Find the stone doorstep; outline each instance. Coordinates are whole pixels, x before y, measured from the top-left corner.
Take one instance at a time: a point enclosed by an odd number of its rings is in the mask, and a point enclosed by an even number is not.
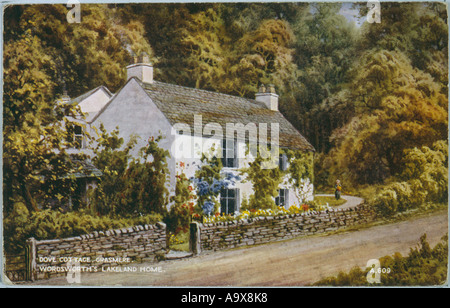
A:
[[[192,252],[179,251],[175,251],[171,250],[165,255],[165,259],[168,260],[173,260],[186,258],[194,256]]]

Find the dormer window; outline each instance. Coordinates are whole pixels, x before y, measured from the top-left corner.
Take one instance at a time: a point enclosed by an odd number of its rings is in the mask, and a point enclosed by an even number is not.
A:
[[[74,127],[74,144],[75,148],[79,149],[83,148],[83,140],[84,136],[83,131],[83,127],[75,124]]]
[[[73,148],[79,149],[83,148],[84,134],[84,130],[82,125],[75,123],[68,123],[66,127],[67,129],[67,141],[72,144]]]

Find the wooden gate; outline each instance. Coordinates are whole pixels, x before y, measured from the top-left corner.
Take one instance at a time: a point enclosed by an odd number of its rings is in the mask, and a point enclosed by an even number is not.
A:
[[[31,280],[31,272],[32,272],[30,259],[29,247],[27,246],[25,250],[21,254],[11,255],[5,254],[5,273],[8,279],[12,282],[20,282],[27,281]]]

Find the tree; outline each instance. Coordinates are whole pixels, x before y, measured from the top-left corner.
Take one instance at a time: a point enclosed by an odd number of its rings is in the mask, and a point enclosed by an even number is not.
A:
[[[159,147],[158,142],[163,138],[161,135],[155,138],[150,136],[147,146],[141,149],[138,158],[132,158],[126,171],[123,176],[126,183],[124,190],[120,192],[121,198],[121,203],[119,211],[122,213],[154,213],[165,214],[167,210],[166,207],[169,201],[169,191],[167,185],[169,174],[167,159],[170,156],[169,151]]]
[[[43,206],[48,206],[51,199],[56,197],[60,200],[70,194],[72,187],[71,179],[69,175],[75,171],[65,150],[73,145],[73,141],[67,140],[67,134],[64,123],[68,116],[74,116],[78,113],[72,107],[54,102],[53,96],[56,85],[53,79],[56,73],[56,66],[54,60],[44,52],[44,43],[38,38],[32,35],[30,31],[26,31],[14,42],[5,43],[4,56],[3,148],[4,192],[4,202],[6,211],[11,211],[13,202],[23,202],[30,212],[37,211]]]
[[[169,172],[167,162],[169,152],[159,147],[158,143],[163,136],[149,138],[147,146],[140,149],[137,157],[133,157],[130,153],[136,144],[136,136],[130,136],[129,142],[123,147],[123,138],[119,138],[119,128],[109,133],[101,126],[100,135],[96,142],[93,160],[94,165],[102,171],[103,175],[98,187],[93,192],[91,206],[96,214],[105,215],[136,216],[153,213],[165,214],[167,205],[169,201],[169,192],[167,186]]]
[[[333,137],[337,147],[330,152],[338,164],[336,170],[347,170],[349,179],[354,183],[379,183],[391,176],[399,173],[404,150],[420,145],[428,145],[447,136],[447,103],[445,95],[441,94],[441,87],[430,75],[413,68],[410,62],[404,54],[396,52],[380,51],[375,50],[367,53],[360,63],[358,71],[347,100],[355,103],[356,115],[340,130],[336,130]]]
[[[358,28],[339,13],[341,3],[318,3],[309,5],[308,10],[304,10],[295,21],[290,22],[295,37],[293,45],[294,50],[293,59],[298,68],[296,76],[297,82],[289,92],[292,98],[281,102],[280,109],[299,131],[305,135],[317,151],[324,152],[328,151],[331,145],[328,139],[334,129],[346,123],[340,116],[335,113],[335,106],[336,100],[329,101],[335,94],[344,89],[349,81],[348,71],[355,60],[355,47],[359,38]]]
[[[66,149],[74,146],[64,123],[80,114],[70,105],[55,102],[65,88],[71,95],[78,95],[102,83],[114,90],[123,84],[124,74],[122,67],[130,61],[130,50],[152,52],[149,44],[143,37],[143,25],[135,21],[124,24],[116,18],[116,10],[103,5],[83,5],[83,22],[79,24],[69,24],[66,20],[67,8],[63,5],[25,5],[6,8],[4,59],[4,104],[3,115],[4,131],[4,201],[8,211],[12,202],[22,200],[30,211],[35,211],[44,206],[49,206],[51,199],[68,197],[73,189],[73,174],[79,166],[73,166]]]
[[[390,51],[399,51],[405,54],[411,61],[412,65],[432,75],[437,81],[442,83],[446,88],[448,77],[448,36],[447,13],[446,6],[442,3],[397,3],[391,2],[381,6],[381,15],[384,22],[371,24],[365,23],[362,27],[362,39],[359,45],[359,49],[364,50],[378,48]],[[360,7],[360,16],[366,16],[368,8],[364,5]],[[444,88],[444,93],[449,92]]]
[[[126,23],[122,22],[119,8],[102,4],[88,4],[82,6],[82,21],[78,23],[67,23],[66,16],[68,10],[65,5],[57,4],[53,5],[34,5],[24,6],[20,13],[19,23],[6,30],[7,36],[12,42],[25,33],[31,37],[34,37],[42,42],[41,48],[54,62],[54,74],[51,80],[56,83],[55,94],[61,94],[65,85],[70,96],[76,96],[103,84],[113,91],[121,87],[126,77],[123,68],[132,61],[132,53],[139,54],[144,51],[151,56],[152,60],[156,62],[150,45],[144,37],[144,27],[138,20],[130,20]]]
[[[124,175],[128,167],[129,162],[132,158],[130,153],[136,143],[136,139],[133,135],[126,146],[123,146],[124,140],[119,137],[119,129],[118,127],[110,133],[106,131],[103,125],[100,125],[98,132],[99,137],[95,141],[96,144],[93,150],[94,155],[92,159],[93,164],[102,172],[102,177],[97,187],[92,193],[90,206],[94,213],[103,215],[120,213],[121,199],[119,192],[123,191],[126,185]]]

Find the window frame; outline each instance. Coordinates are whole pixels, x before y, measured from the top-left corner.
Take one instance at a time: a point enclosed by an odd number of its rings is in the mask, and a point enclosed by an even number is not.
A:
[[[286,171],[288,167],[288,159],[286,154],[282,153],[280,153],[279,156],[279,166],[278,166],[281,171]]]
[[[289,189],[287,188],[282,188],[278,189],[278,195],[279,196],[275,197],[275,204],[278,206],[282,206],[285,208],[289,206]]]
[[[73,135],[74,147],[77,149],[83,149],[84,147],[84,131],[83,126],[76,123],[74,123],[73,126]],[[77,129],[78,127],[81,133],[77,133]]]
[[[231,140],[223,137],[222,142],[222,148],[221,146],[222,154],[221,160],[222,162],[222,166],[225,168],[238,168],[237,146],[237,139],[233,139],[232,143]],[[231,153],[231,152],[233,153],[233,157],[231,158],[227,156]],[[229,147],[230,143],[232,144],[232,147]],[[231,161],[233,163],[228,163]]]
[[[238,188],[222,188],[220,192],[220,213],[223,214],[227,215],[231,214],[233,215],[239,211],[239,196],[240,192]],[[234,211],[230,212],[229,201],[233,199],[234,205]],[[234,196],[230,197],[230,192],[233,191]],[[223,201],[225,201],[225,205],[224,206]]]

